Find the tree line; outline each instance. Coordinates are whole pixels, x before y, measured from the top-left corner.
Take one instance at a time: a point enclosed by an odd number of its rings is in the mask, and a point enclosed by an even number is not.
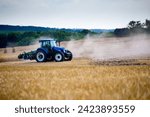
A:
[[[66,29],[48,28],[39,27],[27,26],[22,27],[20,26],[14,26],[0,25],[0,48],[5,48],[10,43],[14,46],[24,46],[32,44],[34,41],[42,36],[44,37],[48,37],[53,38],[59,41],[68,41],[72,39],[79,40],[79,39],[83,39],[87,34],[92,35],[99,34],[101,33],[97,33],[90,30],[84,29]],[[113,33],[111,33],[111,35],[108,32],[107,35],[113,36],[113,35],[118,36],[128,36],[132,34],[142,33],[146,33],[150,34],[150,20],[145,20],[144,24],[139,21],[131,21],[129,22],[127,27],[125,28],[119,28],[115,29]]]
[[[125,28],[118,28],[114,30],[114,34],[117,36],[128,36],[132,34],[145,33],[150,34],[150,20],[146,19],[144,23],[141,23],[141,21],[131,21],[129,22],[127,27]]]
[[[80,31],[71,31],[63,29],[57,29],[57,30],[41,31],[7,31],[3,32],[5,31],[0,32],[0,48],[4,48],[9,44],[7,43],[11,43],[11,45],[18,46],[24,46],[32,44],[33,41],[34,43],[34,41],[42,36],[44,37],[48,37],[56,39],[60,41],[68,41],[72,39],[76,39],[76,40],[84,38],[87,34],[94,34],[96,33],[92,32],[89,30],[84,29]]]

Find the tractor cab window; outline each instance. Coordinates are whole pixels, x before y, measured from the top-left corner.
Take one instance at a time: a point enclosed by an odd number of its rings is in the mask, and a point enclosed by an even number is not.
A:
[[[42,42],[41,43],[41,47],[54,47],[58,46],[56,43],[56,41],[44,41]]]
[[[56,41],[51,41],[51,47],[56,47],[57,46]]]
[[[41,47],[46,47],[51,46],[51,43],[48,41],[44,41],[42,42],[41,43]]]

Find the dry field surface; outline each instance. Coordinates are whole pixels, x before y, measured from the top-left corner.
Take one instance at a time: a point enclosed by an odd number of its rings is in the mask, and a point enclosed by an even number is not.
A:
[[[7,53],[2,53],[5,51],[0,49],[0,99],[57,99],[77,99],[75,100],[82,99],[121,99],[150,99],[150,58],[128,59],[115,59],[104,61],[106,60],[94,60],[81,57],[82,58],[75,58],[69,62],[64,62],[58,63],[54,62],[38,63],[35,61],[19,61],[17,58],[18,53],[26,49],[22,47],[17,47],[15,53],[11,53],[11,48],[8,49]]]

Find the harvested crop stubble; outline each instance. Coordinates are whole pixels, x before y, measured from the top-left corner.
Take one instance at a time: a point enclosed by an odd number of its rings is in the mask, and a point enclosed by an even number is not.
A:
[[[14,62],[10,62],[0,63],[0,99],[150,99],[150,66],[144,65],[135,65],[131,66],[121,65],[117,66],[97,65],[91,64],[91,60],[87,59],[75,59],[70,62],[54,63],[56,62],[36,63],[35,61],[31,62],[18,61]]]

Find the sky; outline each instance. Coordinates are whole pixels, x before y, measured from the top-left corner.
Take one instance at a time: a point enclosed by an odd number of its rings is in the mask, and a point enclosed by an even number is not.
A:
[[[61,28],[82,28],[93,29],[97,28],[98,29],[108,29],[121,28],[126,27],[129,22],[133,20],[137,21],[139,20],[143,22],[146,20],[144,19],[150,19],[150,0],[0,0],[0,24],[18,25],[27,26],[31,25],[35,26],[39,26]]]

